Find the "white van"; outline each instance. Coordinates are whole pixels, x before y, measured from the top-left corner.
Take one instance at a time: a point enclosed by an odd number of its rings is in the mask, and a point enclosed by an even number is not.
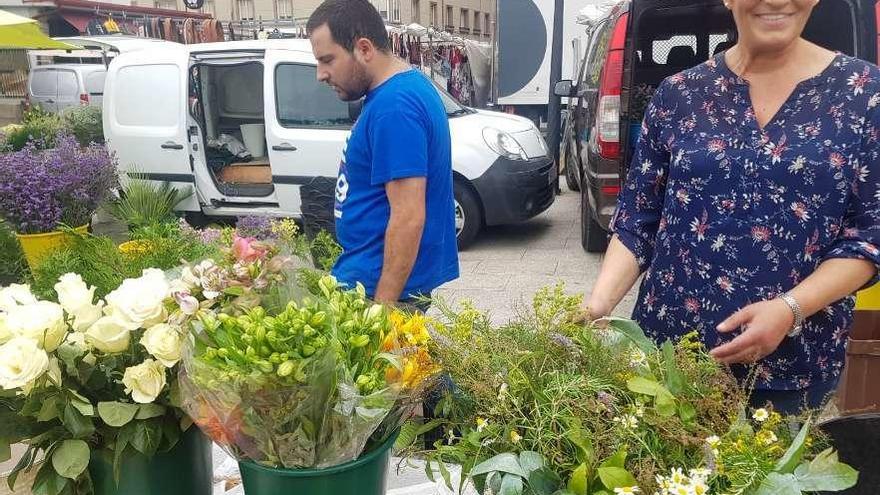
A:
[[[330,87],[317,81],[315,60],[308,40],[258,40],[195,45],[119,54],[110,64],[106,80],[103,117],[105,137],[123,169],[140,171],[152,180],[169,182],[180,187],[194,186],[195,194],[177,208],[210,216],[263,215],[301,217],[301,187],[320,177],[334,184],[343,150],[358,110],[357,105],[342,103]],[[544,140],[531,121],[516,116],[466,109],[438,88],[449,113],[453,152],[457,228],[461,247],[471,243],[483,226],[523,221],[544,211],[554,202],[557,174]],[[249,161],[235,154],[246,139],[256,151]],[[232,141],[233,146],[217,146]],[[242,137],[242,125],[248,135]]]
[[[98,64],[56,64],[48,66],[37,66],[30,71],[28,83],[28,100],[31,105],[38,106],[47,111],[59,113],[68,108],[82,106],[102,106],[104,82],[106,74],[106,66]]]

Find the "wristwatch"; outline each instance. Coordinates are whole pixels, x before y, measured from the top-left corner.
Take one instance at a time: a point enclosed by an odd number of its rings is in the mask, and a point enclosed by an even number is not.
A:
[[[778,297],[789,306],[794,316],[794,323],[792,328],[787,335],[789,337],[795,337],[801,333],[804,319],[801,308],[796,299],[789,293],[786,293]]]

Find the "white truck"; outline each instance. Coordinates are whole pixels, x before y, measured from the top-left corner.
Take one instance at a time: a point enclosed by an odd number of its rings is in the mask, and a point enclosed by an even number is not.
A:
[[[308,40],[259,40],[176,46],[121,54],[114,58],[108,69],[104,90],[103,113],[105,138],[124,170],[134,170],[153,180],[194,188],[195,194],[178,206],[179,210],[206,216],[233,216],[256,215],[299,217],[304,214],[303,190],[309,191],[318,182],[331,185],[328,208],[332,211],[333,191],[343,150],[358,109],[340,101],[330,87],[316,80],[316,63]],[[554,202],[557,173],[539,130],[526,118],[466,108],[438,88],[450,120],[457,232],[460,247],[471,243],[483,226],[519,222],[540,214]],[[249,142],[253,157],[241,160],[228,144]]]

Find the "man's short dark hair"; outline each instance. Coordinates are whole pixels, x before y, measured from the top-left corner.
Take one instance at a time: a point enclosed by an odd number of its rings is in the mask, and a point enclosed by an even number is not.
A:
[[[326,0],[313,12],[307,23],[307,30],[310,35],[317,29],[324,25],[328,26],[334,41],[350,52],[354,52],[354,47],[357,40],[363,38],[370,40],[377,49],[386,53],[390,51],[390,43],[387,31],[382,17],[373,5],[368,0]]]

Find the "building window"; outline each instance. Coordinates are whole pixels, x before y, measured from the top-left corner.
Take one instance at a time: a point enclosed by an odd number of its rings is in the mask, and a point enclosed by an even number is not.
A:
[[[438,6],[436,2],[431,2],[430,5],[430,26],[435,27],[439,26],[438,25],[437,18],[437,10]]]
[[[490,14],[489,13],[485,13],[484,19],[485,23],[484,28],[484,32],[486,36],[490,36],[493,32],[491,24]]]
[[[378,0],[373,2],[379,12],[381,16],[385,20],[389,20],[389,10],[388,6],[389,0]]]
[[[276,16],[278,19],[282,19],[286,20],[293,19],[293,9],[292,0],[275,0],[276,10]]]
[[[255,20],[254,5],[253,0],[237,0],[238,16],[240,20]]]
[[[412,0],[412,22],[421,24],[421,17],[420,0]]]
[[[176,0],[156,0],[154,5],[157,8],[172,10],[177,10],[177,4]]]
[[[473,15],[473,33],[476,34],[480,34],[481,30],[481,17],[480,12],[476,11],[475,11]]]
[[[399,23],[400,21],[400,0],[389,0],[390,5],[391,21]]]
[[[460,33],[470,33],[470,11],[467,9],[460,9]]]
[[[453,6],[446,6],[446,29],[451,32],[454,28]]]
[[[200,10],[201,13],[209,14],[213,17],[216,17],[215,3],[214,0],[205,0]]]

